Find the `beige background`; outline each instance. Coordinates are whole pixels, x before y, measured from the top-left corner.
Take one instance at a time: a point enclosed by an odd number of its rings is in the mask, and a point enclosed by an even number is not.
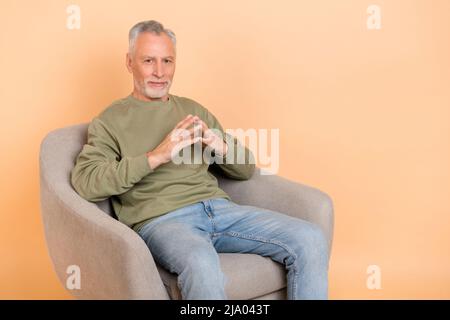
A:
[[[48,298],[65,299],[71,297],[58,282],[47,253],[39,207],[38,155],[40,141],[49,130],[88,121],[114,100],[131,92],[132,79],[125,68],[128,29],[140,20],[156,19],[175,31],[178,37],[178,61],[172,93],[193,98],[215,113],[225,128],[280,128],[280,175],[322,189],[334,199],[336,219],[334,245],[330,268],[330,299],[450,298],[450,90],[450,0],[340,1],[251,1],[247,0],[209,1],[32,1],[0,0],[1,73],[0,142],[1,149],[0,298]],[[381,7],[382,30],[367,30],[367,7],[373,3]],[[379,265],[382,273],[381,290],[368,290],[366,269],[371,264]],[[68,4],[78,4],[81,9],[81,30],[66,29]]]

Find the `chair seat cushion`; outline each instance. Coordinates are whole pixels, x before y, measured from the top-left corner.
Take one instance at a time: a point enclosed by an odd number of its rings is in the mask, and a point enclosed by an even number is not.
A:
[[[283,266],[267,257],[263,257],[255,254],[227,253],[219,253],[221,267],[228,280],[226,284],[226,293],[229,300],[244,300],[253,299],[277,291],[286,287],[286,272]],[[157,263],[158,270],[171,299],[180,300],[182,299],[180,291],[177,284],[177,274],[171,273]]]

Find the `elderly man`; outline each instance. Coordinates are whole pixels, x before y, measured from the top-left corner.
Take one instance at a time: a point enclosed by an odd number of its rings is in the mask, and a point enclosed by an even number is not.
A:
[[[255,167],[253,153],[234,137],[225,132],[216,117],[204,107],[193,100],[168,93],[174,76],[176,61],[176,35],[156,21],[144,21],[133,26],[129,33],[129,50],[126,56],[126,65],[134,80],[134,89],[130,95],[114,102],[91,121],[88,130],[88,140],[78,156],[71,174],[72,185],[81,196],[90,201],[99,201],[112,197],[113,208],[119,220],[134,230],[143,238],[156,261],[171,272],[178,274],[178,283],[183,299],[226,299],[226,278],[220,268],[218,252],[253,253],[268,257],[284,265],[287,271],[287,299],[326,299],[328,284],[328,251],[326,238],[318,226],[284,214],[252,206],[236,204],[218,185],[217,179],[208,171],[209,161],[181,161],[173,161],[180,152],[192,155],[196,149],[209,150],[215,166],[229,178],[243,180],[251,178]],[[240,153],[245,162],[237,161]]]

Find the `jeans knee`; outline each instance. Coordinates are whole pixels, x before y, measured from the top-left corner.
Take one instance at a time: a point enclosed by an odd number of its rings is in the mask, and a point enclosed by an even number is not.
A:
[[[196,252],[192,252],[186,262],[185,268],[201,276],[203,275],[211,277],[215,275],[220,274],[220,263],[217,254],[212,253]]]
[[[294,238],[295,242],[294,249],[298,256],[302,256],[306,259],[312,259],[324,257],[328,257],[328,243],[324,233],[322,229],[318,226],[314,224],[309,224],[308,229],[303,231],[305,232],[297,231]]]
[[[178,278],[178,284],[180,288],[184,286],[183,284],[189,284],[188,287],[193,288],[202,287],[201,292],[205,294],[217,291],[223,292],[225,287],[226,281],[226,275],[222,272],[218,258],[212,257],[208,254],[202,253],[193,253],[187,260],[185,265]]]

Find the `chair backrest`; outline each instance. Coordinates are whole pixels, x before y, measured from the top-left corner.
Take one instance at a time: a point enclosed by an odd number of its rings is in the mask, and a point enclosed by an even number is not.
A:
[[[47,166],[48,170],[41,171],[47,180],[57,182],[58,189],[53,191],[56,193],[61,192],[71,192],[67,189],[77,192],[71,187],[70,174],[75,162],[76,158],[81,150],[87,139],[87,133],[88,123],[79,124],[54,130],[47,134],[42,142],[40,156],[42,161],[52,164]],[[110,199],[95,203],[100,209],[112,217],[116,218],[111,203]]]

